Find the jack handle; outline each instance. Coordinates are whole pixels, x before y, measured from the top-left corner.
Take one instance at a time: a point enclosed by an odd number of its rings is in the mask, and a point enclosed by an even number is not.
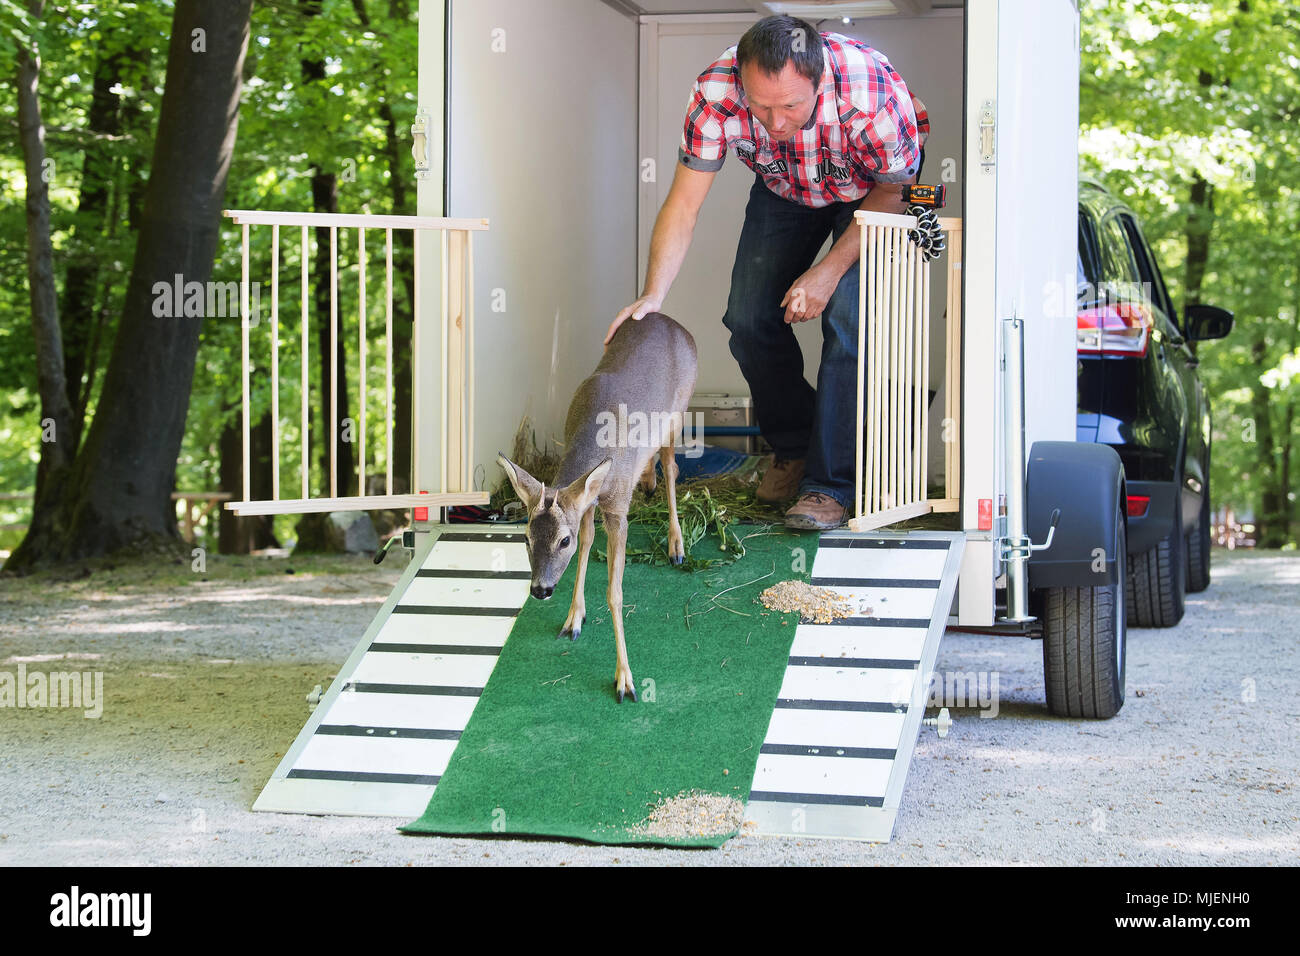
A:
[[[1058,525],[1060,516],[1060,509],[1054,509],[1052,514],[1048,532],[1045,542],[1037,545],[1030,543],[1030,551],[1039,551],[1049,549],[1052,543],[1055,531]]]

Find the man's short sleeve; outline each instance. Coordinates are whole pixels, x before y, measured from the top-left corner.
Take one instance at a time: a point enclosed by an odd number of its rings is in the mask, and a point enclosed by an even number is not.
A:
[[[689,98],[682,139],[678,153],[681,164],[691,169],[709,172],[717,171],[723,166],[726,155],[726,143],[723,126],[723,118],[716,109],[711,106],[701,90],[702,77],[695,85]]]
[[[896,73],[889,69],[876,71],[867,89],[855,101],[858,111],[849,127],[849,141],[859,163],[865,167],[875,181],[886,183],[911,183],[918,173],[921,159],[920,150],[929,131],[929,121],[923,105],[911,95]]]

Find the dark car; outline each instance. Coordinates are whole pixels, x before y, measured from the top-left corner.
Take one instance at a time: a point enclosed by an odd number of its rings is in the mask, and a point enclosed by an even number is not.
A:
[[[1078,440],[1113,445],[1123,464],[1127,490],[1129,574],[1127,590],[1128,619],[1136,626],[1165,627],[1177,624],[1183,615],[1184,593],[1205,590],[1210,580],[1210,499],[1211,403],[1196,373],[1198,362],[1191,343],[1225,337],[1232,327],[1233,313],[1212,306],[1190,305],[1181,322],[1135,214],[1096,183],[1082,179],[1079,191],[1078,282]]]

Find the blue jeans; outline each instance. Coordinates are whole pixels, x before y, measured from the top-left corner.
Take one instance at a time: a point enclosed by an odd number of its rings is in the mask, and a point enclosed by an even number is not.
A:
[[[773,194],[757,175],[748,201],[734,266],[724,323],[731,333],[730,348],[751,390],[757,424],[778,458],[806,458],[800,493],[821,492],[848,508],[854,495],[859,267],[857,262],[844,274],[821,314],[823,342],[816,390],[803,378],[803,356],[791,326],[785,323],[781,300],[793,284],[810,267],[828,234],[836,241],[851,224],[859,201],[836,203],[820,208],[806,207]]]

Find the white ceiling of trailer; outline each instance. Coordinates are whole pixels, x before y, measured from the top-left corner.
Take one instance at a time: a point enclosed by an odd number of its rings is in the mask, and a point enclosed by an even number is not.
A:
[[[964,0],[791,0],[785,3],[778,0],[619,0],[619,5],[653,15],[700,13],[755,13],[763,15],[783,13],[810,18],[827,19],[847,16],[855,18],[883,15],[912,15],[925,13],[932,9],[951,9],[964,7]]]

